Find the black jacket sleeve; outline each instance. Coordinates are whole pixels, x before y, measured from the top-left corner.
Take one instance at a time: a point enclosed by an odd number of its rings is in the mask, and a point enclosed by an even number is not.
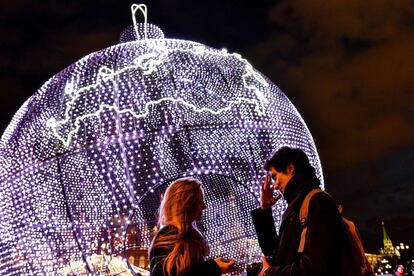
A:
[[[335,204],[330,197],[324,194],[317,194],[310,200],[308,218],[309,222],[304,250],[298,259],[290,264],[272,266],[266,275],[280,276],[285,275],[309,276],[310,275],[338,275],[339,260],[338,255],[340,245],[340,241],[343,229],[340,216]]]
[[[251,212],[252,220],[258,237],[258,241],[262,251],[264,255],[268,257],[271,256],[275,256],[278,250],[279,240],[275,227],[271,209],[270,208],[265,210],[261,209],[256,209]]]

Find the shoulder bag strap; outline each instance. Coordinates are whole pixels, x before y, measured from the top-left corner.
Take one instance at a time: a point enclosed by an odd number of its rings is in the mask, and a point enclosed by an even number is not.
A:
[[[307,229],[308,221],[308,215],[309,203],[312,197],[316,194],[321,192],[325,192],[320,189],[312,189],[306,196],[301,206],[299,215],[299,219],[301,224],[303,228],[302,230],[300,242],[298,250],[299,253],[302,253],[304,249],[306,238]]]

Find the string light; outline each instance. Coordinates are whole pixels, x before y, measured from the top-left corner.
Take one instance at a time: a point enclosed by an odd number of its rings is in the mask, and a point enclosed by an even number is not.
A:
[[[50,79],[20,108],[0,140],[0,275],[39,274],[100,273],[106,270],[121,271],[139,270],[138,263],[131,263],[129,256],[137,248],[147,248],[150,244],[156,222],[156,214],[162,194],[172,180],[185,176],[195,176],[203,182],[207,206],[199,226],[210,245],[210,257],[226,256],[235,258],[241,270],[260,253],[249,212],[258,206],[263,160],[273,151],[285,145],[301,148],[306,152],[319,177],[323,181],[321,166],[312,137],[299,113],[279,88],[253,68],[249,62],[238,54],[212,48],[195,42],[163,38],[162,32],[154,24],[136,25],[121,35],[125,38],[141,39],[121,43],[86,56]],[[286,204],[281,200],[272,212],[278,225]],[[146,7],[132,7],[133,13],[140,10],[146,13]]]

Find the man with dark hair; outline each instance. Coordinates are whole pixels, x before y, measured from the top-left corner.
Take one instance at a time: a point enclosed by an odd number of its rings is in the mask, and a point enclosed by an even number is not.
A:
[[[312,191],[319,188],[320,183],[315,174],[315,170],[310,164],[307,156],[302,150],[287,147],[283,147],[274,153],[265,163],[264,167],[267,172],[266,179],[262,185],[261,202],[260,208],[252,211],[253,222],[258,236],[260,246],[264,254],[263,261],[263,268],[260,275],[316,275],[320,276],[327,275],[342,275],[341,256],[344,246],[345,234],[338,209],[333,199],[327,193],[317,193],[310,198],[306,225],[308,230],[303,234],[303,224],[299,218],[299,212],[306,196]],[[275,228],[271,207],[279,199],[273,195],[274,189],[279,190],[289,205],[284,213],[278,236]],[[301,235],[306,235],[306,239],[301,239]]]

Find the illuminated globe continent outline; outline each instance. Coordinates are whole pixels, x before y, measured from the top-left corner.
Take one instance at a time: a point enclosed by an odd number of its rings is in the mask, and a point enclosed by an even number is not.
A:
[[[52,77],[21,107],[4,133],[0,142],[0,214],[3,219],[0,223],[0,247],[1,259],[0,274],[54,273],[58,274],[83,273],[96,273],[118,266],[137,271],[143,260],[134,258],[139,250],[149,246],[156,224],[156,214],[162,193],[170,182],[182,176],[193,176],[203,181],[207,206],[199,226],[210,245],[210,257],[226,256],[235,258],[240,268],[235,274],[240,274],[246,263],[256,260],[260,253],[249,212],[258,206],[260,185],[263,175],[262,165],[266,157],[282,146],[298,147],[305,151],[323,184],[322,169],[311,134],[297,110],[279,88],[257,71],[240,55],[212,48],[195,42],[164,38],[161,31],[154,25],[139,25],[139,32],[146,31],[145,38],[121,43],[88,55]],[[286,205],[281,199],[272,212],[278,225]]]

